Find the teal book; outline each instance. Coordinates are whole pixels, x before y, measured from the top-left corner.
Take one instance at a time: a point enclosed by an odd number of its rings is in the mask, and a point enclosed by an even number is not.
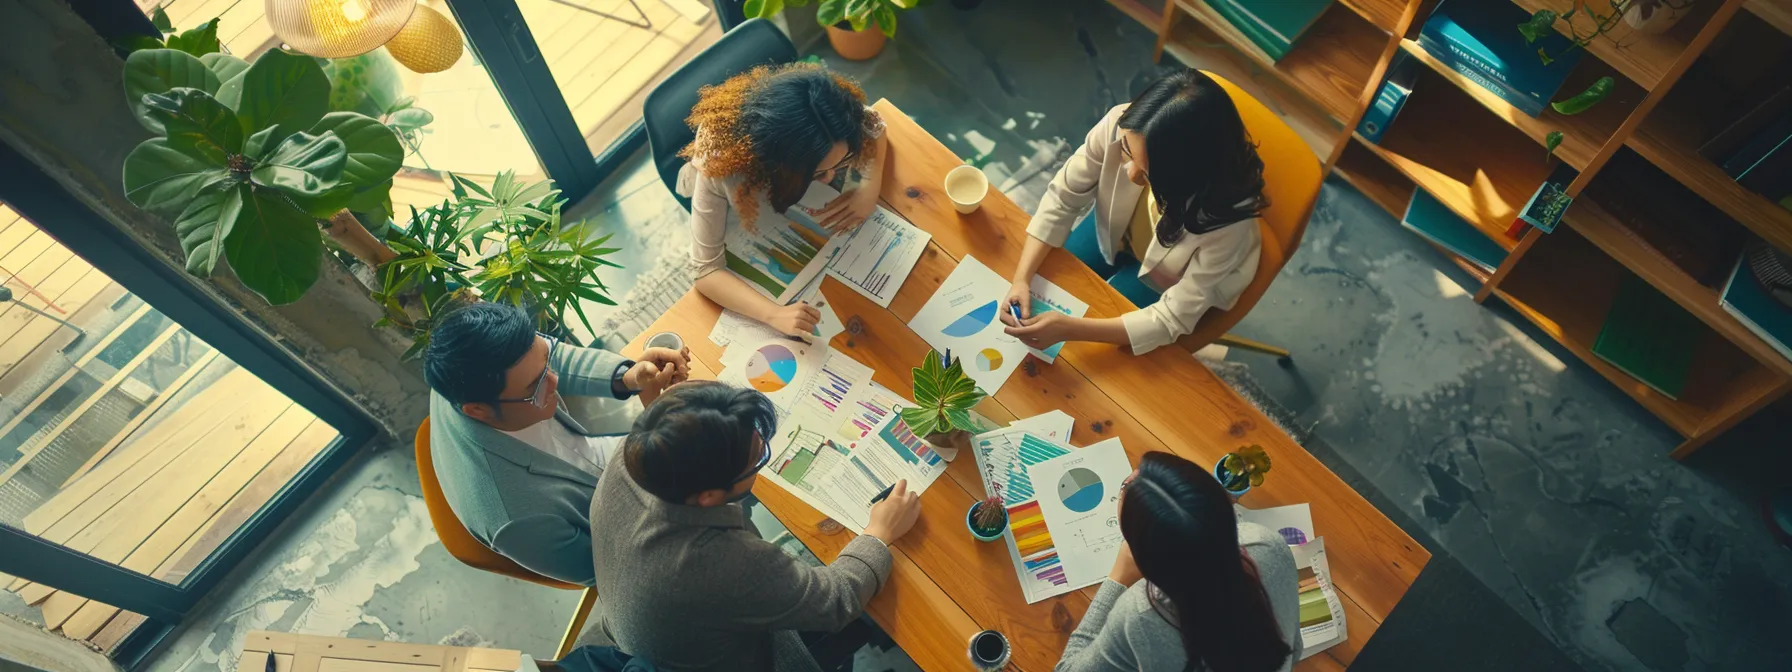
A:
[[[1302,34],[1315,23],[1334,0],[1205,0],[1207,4],[1277,62],[1289,53]]]
[[[1597,356],[1666,396],[1677,400],[1684,390],[1699,341],[1705,330],[1699,320],[1661,293],[1636,276],[1628,274],[1616,295],[1591,350]],[[1565,287],[1561,291],[1575,291]]]
[[[1417,189],[1402,220],[1402,226],[1491,273],[1507,257],[1507,251],[1471,224],[1458,216],[1424,190]]]
[[[1720,305],[1747,328],[1765,341],[1787,359],[1792,360],[1792,310],[1774,298],[1755,276],[1744,258],[1738,261],[1722,291]]]

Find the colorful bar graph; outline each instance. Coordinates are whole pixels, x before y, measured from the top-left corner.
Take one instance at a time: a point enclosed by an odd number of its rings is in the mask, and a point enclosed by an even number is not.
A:
[[[1023,504],[1009,508],[1010,528],[1018,553],[1022,558],[1025,569],[1036,580],[1056,585],[1067,585],[1068,581],[1057,553],[1054,542],[1046,525],[1043,513],[1037,501],[1029,501]]]

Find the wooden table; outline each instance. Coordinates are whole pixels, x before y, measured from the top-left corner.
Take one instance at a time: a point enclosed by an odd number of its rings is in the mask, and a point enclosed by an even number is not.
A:
[[[1112,344],[1070,343],[1052,366],[1031,359],[977,409],[1001,423],[1057,409],[1078,418],[1070,443],[1081,446],[1119,435],[1133,461],[1149,451],[1170,451],[1207,466],[1240,445],[1261,444],[1275,460],[1269,479],[1242,501],[1253,509],[1309,502],[1317,533],[1325,538],[1334,581],[1347,613],[1349,639],[1297,666],[1304,671],[1345,668],[1418,575],[1430,555],[1186,351],[1169,346],[1140,357]],[[968,670],[967,644],[971,634],[986,628],[1004,632],[1015,645],[1015,669],[1050,670],[1094,594],[1094,587],[1027,605],[1004,544],[979,543],[963,532],[963,512],[984,493],[972,458],[962,455],[922,497],[923,513],[914,530],[894,545],[894,576],[867,609],[913,660],[926,670]],[[1029,215],[993,189],[980,210],[968,216],[956,213],[942,191],[944,175],[962,161],[886,100],[876,103],[890,138],[883,203],[934,237],[888,310],[828,277],[820,288],[849,328],[830,345],[874,369],[874,380],[908,397],[912,368],[929,346],[905,325],[967,254],[1006,276],[1018,261]],[[719,372],[722,349],[706,339],[721,309],[693,290],[624,351],[637,355],[646,336],[666,330],[681,334],[693,352],[700,378]],[[761,481],[754,494],[820,559],[831,562],[853,535],[776,486]],[[1112,317],[1132,310],[1132,305],[1068,253],[1054,249],[1040,272],[1090,305],[1089,317]]]

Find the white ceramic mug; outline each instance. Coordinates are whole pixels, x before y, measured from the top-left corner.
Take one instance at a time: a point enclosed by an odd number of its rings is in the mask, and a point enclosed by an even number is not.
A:
[[[645,343],[645,347],[652,348],[665,348],[677,351],[682,351],[685,345],[682,337],[673,332],[661,332],[653,336]]]
[[[968,214],[976,211],[989,191],[989,182],[987,176],[978,168],[968,165],[962,165],[951,170],[946,177],[944,185],[947,194],[957,211],[962,214]]]

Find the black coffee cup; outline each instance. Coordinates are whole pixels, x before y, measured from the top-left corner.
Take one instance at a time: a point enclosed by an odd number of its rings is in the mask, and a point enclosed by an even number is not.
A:
[[[985,630],[976,634],[971,638],[969,646],[969,656],[975,668],[984,671],[999,670],[1008,663],[1011,653],[1010,643],[1005,636],[995,630]]]

